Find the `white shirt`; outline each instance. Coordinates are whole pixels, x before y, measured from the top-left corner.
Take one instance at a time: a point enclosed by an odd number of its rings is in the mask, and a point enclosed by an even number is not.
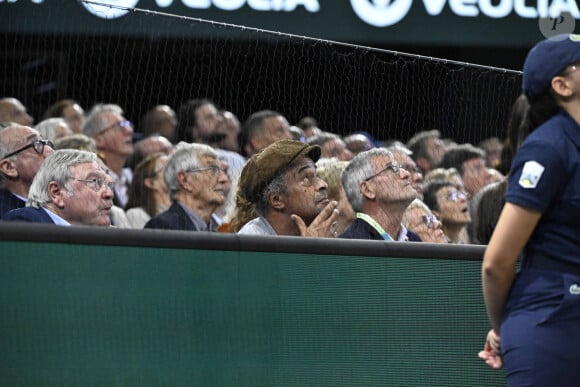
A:
[[[126,206],[128,199],[128,188],[132,180],[133,174],[130,168],[123,168],[120,176],[111,170],[109,172],[110,176],[114,179],[114,193],[120,206],[124,208]]]

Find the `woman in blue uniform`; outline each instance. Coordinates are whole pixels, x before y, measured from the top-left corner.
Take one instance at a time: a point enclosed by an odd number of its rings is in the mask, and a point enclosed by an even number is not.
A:
[[[497,368],[504,366],[509,386],[580,386],[580,97],[580,35],[561,35],[539,43],[530,51],[524,64],[523,91],[531,106],[520,127],[526,139],[518,149],[511,166],[505,205],[485,254],[482,269],[483,292],[491,327],[484,349],[479,355],[490,367]],[[516,276],[514,267],[521,255],[521,269]]]

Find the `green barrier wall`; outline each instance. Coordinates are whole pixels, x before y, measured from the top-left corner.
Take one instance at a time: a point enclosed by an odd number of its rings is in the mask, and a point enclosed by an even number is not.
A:
[[[354,243],[356,254],[351,254],[349,241],[301,241],[297,248],[294,238],[266,238],[253,250],[308,249],[315,253],[249,251],[254,240],[230,236],[192,236],[188,233],[83,230],[77,235],[59,227],[9,230],[0,223],[0,386],[492,386],[505,385],[503,372],[490,370],[477,357],[488,329],[480,287],[480,262],[476,259],[451,259],[406,257],[407,253],[384,256],[373,242]],[[330,248],[346,255],[320,253]],[[449,252],[433,248],[434,256]],[[480,255],[483,249],[471,250],[469,255]],[[370,248],[375,254],[359,255]]]

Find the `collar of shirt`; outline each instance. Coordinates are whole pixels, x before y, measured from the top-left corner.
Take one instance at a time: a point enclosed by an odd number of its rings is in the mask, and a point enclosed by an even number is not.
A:
[[[397,241],[408,241],[408,231],[406,227],[401,224],[401,228]]]
[[[356,215],[357,218],[362,220],[369,224],[373,229],[379,233],[384,240],[389,241],[393,241],[393,239],[383,228],[377,221],[367,214],[361,212],[357,212]]]
[[[65,226],[71,226],[71,224],[61,217],[56,214],[45,207],[42,207],[42,208],[49,216],[52,219],[56,225]]]
[[[199,231],[209,231],[208,224],[203,221],[195,212],[181,202],[177,201],[177,203],[181,206],[195,226]]]
[[[27,198],[21,196],[13,192],[9,192],[13,195],[24,202],[27,202]]]

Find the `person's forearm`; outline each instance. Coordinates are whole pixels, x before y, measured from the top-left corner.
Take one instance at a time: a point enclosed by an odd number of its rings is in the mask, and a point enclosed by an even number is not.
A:
[[[517,259],[532,233],[541,216],[539,212],[507,203],[504,208],[485,253],[482,268],[482,274],[483,292],[489,320],[494,331],[499,335],[501,322],[504,310],[515,276],[515,267]]]
[[[488,316],[492,329],[498,334],[500,334],[500,326],[504,310],[513,282],[515,274],[513,268],[509,268],[485,267],[484,265],[482,272],[483,292]]]

